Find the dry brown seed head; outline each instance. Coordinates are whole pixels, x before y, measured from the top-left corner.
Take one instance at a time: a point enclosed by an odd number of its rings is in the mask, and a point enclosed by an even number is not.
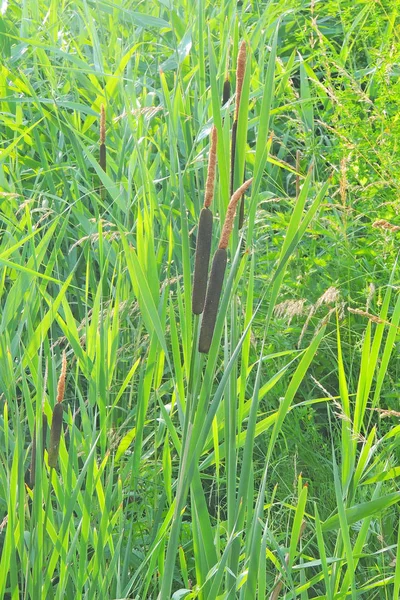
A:
[[[220,249],[226,249],[228,245],[231,232],[233,228],[234,219],[236,212],[237,205],[244,192],[249,188],[254,178],[250,178],[250,179],[246,181],[236,190],[232,196],[228,206],[224,224],[221,235],[219,246]]]
[[[105,118],[105,109],[103,104],[101,104],[100,113],[100,144],[105,144],[106,137]]]
[[[214,194],[215,174],[216,170],[217,154],[217,130],[214,125],[211,132],[211,144],[209,154],[209,158],[207,176],[205,191],[204,207],[208,208],[211,204],[213,199]]]
[[[62,357],[62,366],[57,388],[57,403],[61,403],[63,401],[65,390],[66,369],[67,365],[66,354],[64,350]]]
[[[235,116],[235,120],[239,119],[238,118],[241,96],[242,90],[245,71],[247,54],[247,46],[245,41],[243,41],[240,46],[237,60],[236,81],[236,97]]]
[[[384,219],[379,219],[381,220],[376,220],[372,225],[372,227],[377,228],[388,230],[394,232],[395,232],[400,230],[400,226],[397,226],[390,223]]]

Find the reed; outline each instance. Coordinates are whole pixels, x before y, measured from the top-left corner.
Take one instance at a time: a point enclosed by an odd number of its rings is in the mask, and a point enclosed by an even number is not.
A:
[[[214,126],[211,133],[211,142],[205,191],[204,204],[200,214],[196,247],[192,297],[192,311],[196,316],[203,312],[207,286],[208,272],[211,249],[213,216],[210,208],[214,195],[215,176],[217,157],[217,130]]]
[[[234,220],[238,203],[244,193],[252,183],[252,179],[249,179],[241,185],[232,196],[228,206],[218,248],[214,255],[206,296],[204,311],[200,332],[198,350],[202,353],[208,353],[210,348],[214,332],[219,303],[224,279],[227,261],[227,249],[231,233],[233,228]]]

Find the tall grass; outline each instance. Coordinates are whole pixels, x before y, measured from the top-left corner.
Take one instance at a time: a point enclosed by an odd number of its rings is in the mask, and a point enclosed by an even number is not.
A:
[[[371,3],[325,2],[184,3],[32,2],[3,3],[0,18],[1,69],[0,236],[0,598],[227,599],[398,598],[400,587],[398,459],[397,351],[400,314],[397,257],[397,128],[398,8],[393,1]],[[197,307],[192,302],[200,215],[212,211],[201,256],[201,297]],[[246,194],[229,201],[245,180],[252,182]],[[218,270],[217,303],[211,254]]]

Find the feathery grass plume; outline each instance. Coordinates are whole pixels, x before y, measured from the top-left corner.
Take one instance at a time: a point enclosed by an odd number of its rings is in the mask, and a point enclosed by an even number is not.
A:
[[[214,332],[219,303],[224,279],[227,261],[227,248],[235,217],[237,205],[242,195],[251,184],[253,179],[249,179],[233,194],[228,207],[218,249],[214,254],[210,276],[208,284],[203,317],[201,325],[198,350],[202,353],[208,353],[210,348]]]
[[[100,135],[99,158],[99,164],[103,171],[106,171],[106,139],[105,116],[105,109],[102,103],[100,111]],[[105,194],[105,190],[103,185],[101,184],[100,189],[100,193],[103,200]]]
[[[62,427],[63,413],[63,409],[62,402],[64,397],[65,389],[66,370],[67,364],[65,350],[62,359],[62,366],[57,389],[57,402],[53,410],[51,430],[50,433],[50,446],[48,452],[48,463],[50,468],[55,468],[57,464]]]
[[[209,208],[212,202],[214,194],[215,177],[217,157],[217,130],[214,126],[211,133],[211,145],[209,153],[209,158],[207,176],[205,191],[204,205],[200,214],[196,247],[194,275],[192,297],[192,312],[197,315],[203,312],[206,293],[209,263],[211,250],[213,215]]]

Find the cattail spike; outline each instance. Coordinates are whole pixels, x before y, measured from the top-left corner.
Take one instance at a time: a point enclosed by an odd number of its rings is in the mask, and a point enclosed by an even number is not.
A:
[[[228,206],[224,224],[221,235],[219,246],[220,249],[226,249],[228,245],[231,232],[233,228],[234,219],[236,212],[237,205],[244,192],[249,188],[254,178],[250,178],[250,179],[244,182],[235,192],[232,196]]]
[[[207,208],[203,208],[200,215],[196,247],[195,262],[192,297],[192,312],[197,315],[203,312],[207,286],[208,272],[209,262],[211,250],[213,218],[212,212]]]
[[[57,466],[57,462],[59,453],[59,448],[62,428],[63,414],[63,407],[61,403],[57,403],[53,410],[52,422],[50,434],[50,444],[48,452],[48,463],[49,467],[54,468]]]
[[[224,80],[223,91],[222,106],[223,106],[229,101],[231,93],[231,88],[229,74],[229,61],[230,55],[229,48],[230,44],[228,44],[228,48],[226,57],[225,76]]]
[[[223,87],[223,91],[222,106],[226,106],[224,105],[229,101],[231,93],[231,88],[230,81],[229,79],[225,79]]]
[[[203,317],[201,325],[198,350],[202,353],[208,353],[210,348],[214,332],[219,303],[224,279],[227,261],[227,251],[223,248],[216,251],[214,256],[208,285]]]
[[[245,71],[246,66],[247,52],[247,46],[245,41],[243,41],[240,46],[237,60],[236,79],[236,96],[235,117],[235,121],[239,120],[238,119],[240,104],[242,90]]]
[[[208,208],[211,204],[213,199],[214,193],[215,177],[217,158],[217,140],[218,136],[216,127],[214,125],[211,132],[211,144],[209,154],[209,158],[207,176],[205,191],[204,207]]]
[[[58,381],[57,392],[57,403],[61,403],[63,401],[65,389],[66,370],[67,366],[66,354],[64,350],[62,357],[62,364],[60,376]]]

